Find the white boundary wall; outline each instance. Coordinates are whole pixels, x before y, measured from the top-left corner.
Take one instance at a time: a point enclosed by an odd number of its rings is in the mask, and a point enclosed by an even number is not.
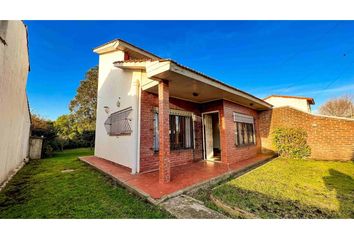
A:
[[[29,69],[29,65],[26,28],[22,21],[7,21],[7,26],[4,28],[4,21],[0,25],[2,28],[1,36],[7,43],[0,42],[0,185],[13,173],[15,169],[22,165],[24,161],[28,161],[28,154],[30,127],[30,118],[27,100],[26,89],[27,78]]]

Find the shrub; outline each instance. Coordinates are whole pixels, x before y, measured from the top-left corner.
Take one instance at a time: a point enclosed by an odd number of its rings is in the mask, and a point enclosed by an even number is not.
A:
[[[49,144],[47,143],[49,142],[44,141],[43,145],[42,156],[42,157],[46,158],[47,157],[52,157],[53,153],[53,147]]]
[[[280,156],[291,158],[305,158],[311,155],[311,150],[307,143],[307,133],[303,129],[291,128],[277,128],[272,132],[273,138],[273,144]]]

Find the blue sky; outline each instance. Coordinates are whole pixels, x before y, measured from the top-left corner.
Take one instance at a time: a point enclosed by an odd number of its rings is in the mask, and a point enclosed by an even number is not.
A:
[[[27,90],[32,111],[52,120],[63,114],[69,113],[68,104],[75,95],[77,87],[88,69],[98,64],[98,57],[91,49],[115,38],[121,38],[162,57],[174,59],[182,64],[193,68],[226,83],[262,98],[272,94],[292,95],[313,97],[316,103],[314,110],[328,99],[346,94],[354,94],[354,21],[25,21],[28,27],[31,71],[28,79]]]

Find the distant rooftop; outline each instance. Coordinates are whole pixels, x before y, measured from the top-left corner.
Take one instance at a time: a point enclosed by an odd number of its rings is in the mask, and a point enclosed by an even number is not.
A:
[[[315,103],[314,99],[309,97],[296,96],[280,95],[271,95],[263,99],[264,100],[268,99],[272,97],[287,98],[302,99],[307,100],[309,104],[314,105]]]

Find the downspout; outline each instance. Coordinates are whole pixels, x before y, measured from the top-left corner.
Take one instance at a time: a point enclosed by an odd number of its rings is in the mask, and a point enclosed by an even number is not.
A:
[[[137,96],[136,100],[137,100],[136,106],[138,106],[137,109],[136,116],[137,124],[136,131],[137,129],[136,135],[137,139],[136,150],[136,158],[134,162],[133,163],[132,170],[132,174],[134,174],[139,173],[140,167],[140,124],[141,119],[140,119],[141,99],[141,86],[142,74],[140,69],[140,75],[139,79],[135,79],[136,88]]]
[[[138,135],[137,144],[137,150],[136,167],[136,172],[139,173],[140,171],[140,141],[141,135],[140,137],[141,125],[141,90],[142,74],[142,70],[140,70],[140,78],[138,84],[138,118],[137,116],[138,122],[138,126],[137,137]]]

